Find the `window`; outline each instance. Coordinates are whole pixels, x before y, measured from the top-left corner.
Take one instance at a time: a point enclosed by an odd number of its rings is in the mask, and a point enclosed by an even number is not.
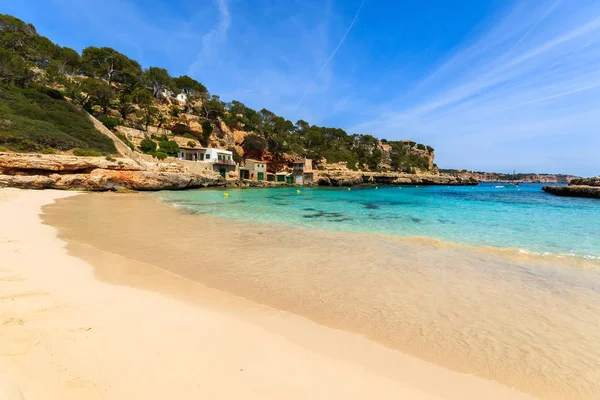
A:
[[[207,153],[205,156],[205,159],[208,160],[210,159],[210,154]]]

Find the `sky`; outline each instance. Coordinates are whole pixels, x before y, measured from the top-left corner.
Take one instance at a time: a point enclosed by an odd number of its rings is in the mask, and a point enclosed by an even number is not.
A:
[[[238,100],[257,110],[266,108],[295,122],[301,118],[315,125],[341,127],[349,133],[364,133],[391,140],[409,139],[435,147],[439,167],[504,172],[568,173],[585,176],[600,175],[600,2],[596,0],[455,0],[105,0],[97,3],[86,0],[38,0],[18,1],[0,0],[0,13],[7,13],[34,24],[39,32],[59,44],[81,50],[87,46],[111,46],[144,65],[166,67],[172,75],[189,74],[225,101]]]

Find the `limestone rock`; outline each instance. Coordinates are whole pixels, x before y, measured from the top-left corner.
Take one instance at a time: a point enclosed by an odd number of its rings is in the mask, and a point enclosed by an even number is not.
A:
[[[214,186],[221,186],[225,184],[225,180],[218,175],[203,175],[188,173],[181,173],[146,171],[120,171],[97,169],[89,173],[60,174],[42,175],[29,175],[25,176],[15,175],[0,175],[0,187],[14,187],[28,189],[59,189],[64,190],[73,189],[93,191],[106,191],[129,190],[147,191],[158,190],[174,190]]]
[[[593,178],[583,178],[573,179],[568,186],[546,186],[542,188],[545,192],[559,196],[579,197],[596,198],[600,198],[600,177]]]
[[[319,171],[316,181],[319,186],[349,186],[365,184],[394,185],[410,184],[419,185],[478,185],[477,179],[469,178],[464,178],[442,174],[411,174],[391,172],[365,172],[346,170],[331,170],[327,171]]]
[[[103,157],[80,157],[68,155],[49,155],[26,153],[0,153],[0,172],[5,173],[14,173],[23,172],[27,170],[60,171],[76,172],[79,171],[90,171],[94,169],[121,170],[143,170],[142,166],[129,158],[107,159]]]
[[[220,175],[211,170],[204,170],[192,171],[176,163],[145,163],[141,165],[130,159],[108,159],[101,157],[80,157],[60,155],[50,155],[7,153],[0,153],[0,187],[13,187],[29,189],[74,189],[96,191],[121,190],[172,190],[224,185],[225,181]]]

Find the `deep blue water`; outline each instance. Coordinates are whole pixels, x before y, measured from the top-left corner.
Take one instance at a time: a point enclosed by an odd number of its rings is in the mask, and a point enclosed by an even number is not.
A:
[[[281,223],[308,228],[343,231],[380,233],[408,237],[415,236],[435,238],[457,243],[519,249],[537,253],[547,253],[600,258],[600,200],[558,197],[543,192],[540,184],[521,184],[519,188],[495,187],[502,184],[482,184],[478,187],[414,186],[391,186],[374,188],[300,188],[299,195],[296,188],[201,190],[158,193],[169,204],[186,207],[197,213],[261,223]]]

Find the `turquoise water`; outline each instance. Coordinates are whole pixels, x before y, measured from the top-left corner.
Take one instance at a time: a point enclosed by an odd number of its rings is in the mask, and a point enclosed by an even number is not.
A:
[[[444,186],[357,188],[301,188],[299,195],[296,188],[227,189],[228,197],[224,197],[223,190],[201,190],[174,192],[161,192],[157,195],[174,206],[186,207],[196,213],[262,223],[279,223],[308,228],[352,232],[368,232],[410,237],[429,237],[462,244],[516,249],[536,253],[600,258],[600,201],[593,199],[567,198],[556,197],[543,192],[540,184],[522,184],[519,189],[494,187],[502,184],[482,184],[477,187],[448,187]]]

